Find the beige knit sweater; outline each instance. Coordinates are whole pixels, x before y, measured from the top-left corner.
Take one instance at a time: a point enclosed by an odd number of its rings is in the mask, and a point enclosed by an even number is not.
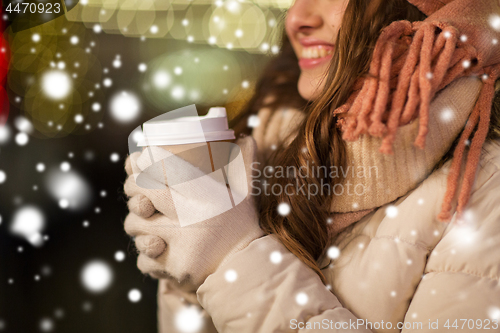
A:
[[[462,130],[474,106],[483,83],[478,77],[466,77],[455,81],[438,93],[431,104],[428,135],[425,149],[419,149],[412,145],[418,132],[418,120],[399,128],[394,146],[394,155],[388,155],[378,152],[382,139],[364,135],[356,142],[346,142],[348,158],[347,166],[343,170],[337,169],[340,176],[346,176],[343,182],[344,193],[341,193],[342,188],[331,193],[337,194],[332,200],[331,209],[334,219],[334,229],[341,230],[347,225],[358,220],[373,209],[398,198],[412,190],[429,175],[433,168],[450,148],[454,140]],[[279,143],[295,131],[305,116],[303,112],[291,109],[271,110],[263,107],[258,114],[260,123],[252,132],[258,146],[261,161],[266,161]],[[345,191],[350,183],[350,195]]]

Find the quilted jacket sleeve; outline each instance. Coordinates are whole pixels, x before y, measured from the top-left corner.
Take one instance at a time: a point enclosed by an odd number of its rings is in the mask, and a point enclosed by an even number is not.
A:
[[[195,292],[184,292],[174,286],[167,279],[160,279],[158,282],[158,288],[157,301],[158,309],[157,313],[158,319],[158,333],[184,333],[187,331],[196,331],[196,333],[217,333],[217,332],[208,314],[200,306],[197,300]]]
[[[465,332],[500,332],[500,265],[499,260],[500,254],[500,150],[498,143],[489,146],[492,153],[484,162],[474,187],[469,204],[461,221],[450,223],[438,244],[430,254],[423,277],[417,288],[406,315],[407,320],[423,322],[422,328],[408,327],[401,332],[440,332],[444,331]]]
[[[209,276],[197,292],[199,302],[211,316],[215,326],[220,333],[234,333],[311,332],[371,332],[362,326],[357,326],[361,321],[341,305],[339,301],[323,284],[317,274],[291,253],[273,235],[269,235],[255,240],[246,248],[237,253],[213,274]]]

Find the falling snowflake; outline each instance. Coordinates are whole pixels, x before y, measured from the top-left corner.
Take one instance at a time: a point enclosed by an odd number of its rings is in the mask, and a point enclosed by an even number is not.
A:
[[[282,202],[284,203],[280,203],[277,208],[279,214],[283,216],[287,216],[290,213],[291,209],[289,204]]]
[[[297,294],[295,299],[297,304],[302,305],[303,305],[307,304],[308,300],[308,297],[306,293],[302,292],[301,292]]]
[[[224,276],[225,276],[226,281],[231,282],[231,283],[235,281],[236,281],[237,277],[238,276],[236,271],[231,269],[227,271],[226,271]]]
[[[16,143],[20,146],[23,146],[27,144],[29,140],[29,138],[27,134],[23,132],[19,133],[18,133],[15,138]]]
[[[273,251],[270,255],[270,261],[275,264],[278,264],[282,262],[282,254],[278,251]]]
[[[8,142],[11,134],[10,129],[7,125],[2,125],[4,126],[0,126],[0,144],[4,144]]]
[[[106,263],[97,259],[86,264],[83,268],[81,272],[81,281],[84,286],[88,291],[96,293],[102,292],[106,290],[110,285],[113,278],[113,274],[110,266]]]
[[[111,87],[112,85],[112,79],[108,78],[105,78],[103,81],[103,86],[106,87]]]
[[[147,69],[147,65],[143,63],[140,63],[138,66],[138,70],[141,72],[145,72]]]
[[[179,75],[180,75],[184,72],[183,71],[182,67],[178,66],[174,68],[174,74]]]
[[[140,301],[142,297],[142,293],[137,289],[131,289],[128,294],[128,298],[131,302],[135,303]]]
[[[454,114],[453,110],[449,108],[446,108],[442,110],[440,114],[440,119],[444,122],[449,122],[454,118]]]
[[[4,183],[5,182],[7,177],[5,172],[2,170],[0,170],[0,184]]]
[[[194,305],[189,306],[181,308],[175,315],[175,325],[177,329],[181,332],[186,333],[192,333],[199,332],[203,326],[204,323],[203,318],[203,314],[200,308]]]
[[[63,198],[59,200],[59,204],[60,208],[65,209],[69,207],[69,202],[68,200]]]
[[[119,157],[120,158],[118,153],[112,153],[110,156],[110,160],[115,163],[119,161]]]
[[[119,262],[123,261],[125,258],[125,253],[122,251],[117,251],[114,256],[115,260]]]
[[[247,126],[250,128],[254,128],[259,126],[260,124],[260,118],[256,115],[250,115],[247,122]]]
[[[72,81],[68,73],[64,71],[60,70],[52,70],[45,72],[42,76],[42,89],[46,95],[48,97],[55,100],[59,100],[67,97],[71,90],[72,86]]]
[[[488,317],[492,320],[500,321],[500,308],[495,306],[493,306],[488,309]]]
[[[49,318],[43,318],[40,322],[40,330],[44,332],[49,332],[53,331],[54,327],[54,322]]]
[[[63,162],[62,162],[60,166],[60,170],[64,172],[68,172],[71,168],[71,166],[69,162],[65,161]]]
[[[42,242],[41,233],[45,226],[45,219],[44,215],[40,209],[34,206],[24,206],[16,210],[14,213],[10,227],[10,231],[14,234],[22,237],[29,241],[32,245],[36,246],[40,246]],[[23,251],[22,247],[18,247],[19,252]]]
[[[491,15],[490,18],[489,23],[490,21],[490,26],[495,30],[500,32],[500,16],[498,15]]]
[[[331,246],[327,251],[328,258],[335,259],[339,258],[340,254],[340,250],[339,248],[335,246]]]
[[[74,119],[76,123],[82,123],[84,119],[84,117],[80,114],[76,114],[78,115],[75,115]]]
[[[54,316],[59,319],[63,318],[64,316],[64,310],[59,308],[54,311]]]
[[[392,218],[396,217],[398,214],[398,208],[396,206],[390,205],[386,208],[385,212],[387,217]]]

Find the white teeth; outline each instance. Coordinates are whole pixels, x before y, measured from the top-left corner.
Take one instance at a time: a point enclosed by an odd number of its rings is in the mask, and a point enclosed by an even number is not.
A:
[[[322,58],[328,55],[333,54],[333,50],[331,49],[325,49],[324,47],[320,46],[313,46],[311,47],[304,47],[302,50],[302,58],[311,59]]]

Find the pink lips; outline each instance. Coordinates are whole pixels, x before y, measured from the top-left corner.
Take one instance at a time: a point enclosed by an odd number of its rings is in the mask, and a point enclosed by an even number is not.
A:
[[[331,60],[333,54],[330,54],[320,58],[302,58],[300,54],[299,59],[299,66],[303,69],[311,69],[326,63]],[[304,47],[308,47],[315,46],[328,50],[334,50],[334,45],[318,39],[314,38],[306,37],[299,40],[300,44]]]

